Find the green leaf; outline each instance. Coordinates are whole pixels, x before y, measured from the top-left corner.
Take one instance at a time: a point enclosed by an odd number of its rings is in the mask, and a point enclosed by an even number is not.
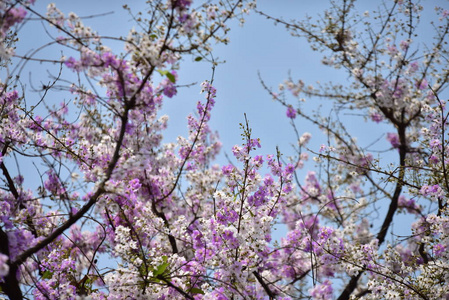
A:
[[[94,281],[92,278],[88,277],[85,281],[84,285],[85,287],[89,287],[91,288]],[[96,275],[95,277],[97,277]]]
[[[164,76],[169,72],[167,70],[156,70],[163,76]]]
[[[167,263],[167,256],[164,256],[162,257],[164,262],[158,266],[156,270],[153,272],[153,276],[156,277],[159,275],[165,274],[164,273],[169,265],[169,263]]]
[[[169,80],[173,83],[177,82],[176,81],[175,77],[172,73],[168,72],[166,75]]]
[[[42,275],[42,279],[51,279],[53,274],[53,272],[46,270],[48,271],[45,271]]]
[[[176,78],[175,77],[173,74],[166,70],[158,70],[158,71],[162,76],[166,76],[172,83],[175,83],[176,82]]]
[[[195,60],[196,62],[197,60],[197,62],[202,60],[204,58],[200,57],[196,57]]]
[[[205,294],[204,291],[201,290],[201,289],[193,287],[194,288],[192,288],[188,291],[193,294],[203,294],[203,295]]]
[[[163,281],[157,278],[153,277],[151,279],[150,277],[150,282],[157,283],[163,283]]]

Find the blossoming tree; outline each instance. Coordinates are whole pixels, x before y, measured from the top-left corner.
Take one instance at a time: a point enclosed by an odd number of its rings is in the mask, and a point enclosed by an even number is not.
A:
[[[284,244],[293,253],[302,253],[286,263],[291,272],[288,276],[294,283],[300,274],[311,272],[314,286],[309,292],[313,298],[364,299],[442,299],[448,297],[448,241],[449,215],[447,200],[449,189],[447,168],[448,158],[447,113],[444,100],[439,97],[448,85],[449,71],[447,64],[448,52],[449,10],[436,6],[430,26],[422,28],[421,19],[424,8],[418,1],[388,1],[374,11],[359,12],[357,1],[331,1],[331,8],[325,11],[318,20],[311,18],[290,22],[259,12],[263,16],[285,26],[293,36],[306,38],[313,50],[324,52],[322,64],[344,70],[349,80],[348,85],[334,84],[308,86],[301,80],[295,82],[291,79],[280,85],[278,92],[266,88],[278,102],[287,107],[287,118],[295,119],[298,115],[323,130],[328,140],[320,149],[312,149],[320,173],[309,172],[304,183],[297,182],[299,196],[290,197],[283,217],[290,229]],[[375,125],[366,128],[372,142],[366,147],[361,146],[350,133],[350,124],[344,114],[358,114],[362,120]],[[304,99],[323,98],[332,103],[332,110],[322,114],[306,114],[302,108]],[[391,146],[378,150],[382,145],[377,139],[376,123],[391,130],[383,134]],[[297,161],[300,162],[310,136],[304,134],[299,140]],[[412,234],[400,235],[392,229],[393,220],[410,229]],[[421,33],[431,31],[433,40],[427,43],[422,42]],[[297,104],[287,101],[286,91],[298,99]],[[313,224],[305,225],[307,218],[313,218]]]
[[[0,97],[0,167],[3,175],[0,193],[0,293],[12,299],[287,299],[378,298],[439,299],[449,296],[449,213],[447,209],[448,177],[447,113],[441,96],[449,78],[447,39],[449,31],[448,11],[439,8],[434,45],[426,47],[413,42],[422,8],[412,0],[389,2],[372,18],[356,14],[355,1],[343,0],[334,4],[321,19],[291,22],[266,16],[286,25],[293,35],[306,37],[314,49],[328,52],[322,62],[346,71],[352,80],[348,86],[305,87],[303,82],[286,81],[277,92],[267,89],[287,110],[287,116],[298,133],[294,120],[299,116],[322,129],[329,141],[319,149],[307,149],[310,134],[298,134],[297,155],[283,161],[281,154],[258,156],[259,140],[253,136],[248,122],[241,123],[243,144],[232,147],[235,164],[220,166],[212,164],[221,146],[208,124],[216,95],[212,77],[200,86],[205,99],[197,104],[196,115],[187,116],[188,135],[168,144],[162,140],[168,117],[158,115],[165,99],[177,94],[178,70],[181,58],[192,54],[195,60],[208,60],[212,42],[227,43],[227,21],[255,8],[254,3],[240,0],[194,2],[190,0],[148,1],[146,14],[129,12],[137,25],[126,38],[100,36],[73,13],[66,15],[51,4],[45,17],[33,9],[34,0],[5,0],[0,3],[0,50],[2,69]],[[352,139],[340,115],[347,110],[365,114],[367,121],[391,126],[385,135],[397,160],[389,165]],[[40,20],[58,36],[47,46],[62,50],[62,59],[41,59],[36,51],[21,57],[13,46],[27,15]],[[33,60],[58,66],[51,82],[30,93],[21,84],[23,65]],[[301,106],[288,100],[286,90],[299,98],[323,97],[336,105],[330,117],[305,113]],[[412,227],[413,234],[403,239],[391,231],[392,222],[399,217]],[[35,165],[40,175],[38,188],[32,189],[22,183],[30,165]],[[309,172],[303,182],[296,173],[313,154],[319,172]],[[280,242],[272,242],[272,229],[279,221],[288,227]],[[51,94],[55,90],[66,91],[68,100],[55,104]],[[106,44],[111,40],[122,42],[124,51],[116,54]],[[69,72],[77,79],[68,81],[64,76]],[[380,212],[379,204],[389,207]],[[262,175],[264,165],[269,174]]]

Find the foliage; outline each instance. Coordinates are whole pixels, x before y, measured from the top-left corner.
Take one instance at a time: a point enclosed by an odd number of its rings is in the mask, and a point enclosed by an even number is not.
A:
[[[440,97],[449,82],[448,55],[449,11],[437,7],[433,45],[415,42],[423,7],[413,0],[387,2],[377,11],[358,15],[356,2],[349,0],[333,1],[320,18],[289,22],[257,12],[278,23],[284,24],[294,37],[306,38],[314,50],[323,51],[323,63],[346,72],[350,79],[347,86],[329,83],[315,88],[289,78],[277,91],[264,87],[286,109],[297,137],[296,156],[284,160],[280,154],[264,156],[256,155],[261,142],[253,136],[247,119],[241,124],[243,144],[231,148],[236,163],[220,166],[213,164],[221,145],[209,124],[216,97],[213,76],[200,86],[205,100],[197,102],[196,115],[188,115],[188,135],[171,144],[162,141],[168,117],[159,115],[165,99],[178,93],[178,73],[183,57],[192,56],[193,61],[211,61],[212,42],[227,43],[227,20],[240,17],[256,7],[252,1],[206,1],[199,5],[190,0],[147,1],[148,11],[135,14],[125,5],[137,25],[126,38],[101,37],[72,12],[66,16],[52,3],[45,17],[33,9],[34,1],[7,0],[0,2],[0,56],[2,60],[0,139],[2,182],[0,193],[0,292],[12,299],[32,298],[39,299],[325,299],[441,299],[449,296],[449,211],[447,206],[449,149],[445,103]],[[14,42],[27,15],[38,19],[59,35],[49,45],[65,53],[60,59],[44,60],[34,52],[26,56],[15,55]],[[347,111],[360,113],[373,126],[378,123],[392,129],[384,134],[390,146],[384,152],[397,159],[391,163],[361,145],[350,135],[344,116]],[[22,66],[32,60],[59,67],[51,82],[29,94],[21,84]],[[300,118],[322,129],[329,141],[318,149],[307,149],[310,133],[299,134],[296,122]],[[319,97],[332,103],[329,115],[305,113],[303,100]],[[35,190],[25,186],[21,167],[38,163],[41,183]],[[394,220],[411,225],[412,234],[403,239],[390,231]],[[303,183],[297,176],[310,155],[314,156],[317,171],[309,171]],[[272,242],[272,230],[279,221],[288,228],[280,242]],[[53,105],[52,91],[64,90],[70,99]],[[123,43],[124,52],[115,53],[105,45],[109,39]],[[100,260],[109,260],[108,268],[100,268]],[[65,79],[69,71],[77,79]],[[291,102],[289,92],[299,100]],[[265,167],[270,173],[262,176]]]

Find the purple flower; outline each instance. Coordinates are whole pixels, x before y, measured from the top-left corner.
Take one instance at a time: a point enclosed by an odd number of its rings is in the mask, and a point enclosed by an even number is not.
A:
[[[371,120],[377,123],[379,123],[383,120],[383,116],[381,114],[377,113],[374,113],[370,114],[370,116]]]
[[[408,49],[410,44],[409,41],[401,41],[400,44],[400,48],[404,51]]]
[[[129,186],[131,190],[137,191],[141,186],[141,184],[139,180],[140,179],[134,178],[136,179],[132,179],[129,183]]]
[[[234,169],[234,166],[232,165],[226,165],[228,166],[223,166],[222,169],[223,174],[227,176],[229,176]]]
[[[417,82],[416,83],[416,87],[421,90],[423,90],[427,88],[428,87],[428,83],[426,79],[423,79]]]
[[[331,281],[327,280],[325,280],[322,284],[318,285],[317,285],[312,289],[309,292],[313,299],[331,299],[333,290]]]
[[[387,49],[390,55],[393,56],[397,54],[399,52],[395,45],[391,45],[387,46]]]
[[[441,244],[437,244],[433,246],[434,253],[436,256],[440,256],[446,249],[447,248],[443,245]]]
[[[420,208],[413,199],[408,199],[405,197],[401,195],[398,200],[398,206],[401,207],[405,208],[409,213],[416,213],[418,212]]]
[[[296,111],[290,104],[287,109],[287,110],[286,114],[288,118],[293,119],[297,118],[296,117]]]
[[[409,68],[410,72],[415,73],[419,68],[419,63],[415,61],[413,63],[412,61],[409,65]]]
[[[238,240],[235,236],[234,228],[224,229],[222,236],[223,240],[227,241],[226,242],[226,244],[230,249],[234,249],[238,248],[239,244]]]
[[[120,64],[120,63],[113,54],[109,52],[106,52],[102,54],[102,60],[104,64],[104,67],[108,68],[106,67],[112,66],[113,68],[117,68]]]
[[[6,11],[5,15],[2,16],[3,21],[2,23],[0,36],[5,36],[6,33],[9,29],[11,27],[18,23],[21,23],[24,19],[27,13],[25,9],[21,7],[16,8],[12,7]]]
[[[258,191],[255,192],[254,195],[249,196],[248,199],[248,203],[252,206],[256,206],[258,207],[262,205],[266,200],[267,192],[263,187],[259,187]]]
[[[261,148],[260,141],[259,139],[250,139],[249,144],[248,142],[248,147],[251,148]]]
[[[5,99],[4,97],[6,104],[11,104],[19,98],[18,92],[15,90],[12,91],[6,94]]]
[[[322,227],[321,229],[320,227],[320,232],[318,237],[320,238],[320,242],[322,243],[329,239],[329,238],[334,231],[335,230],[329,227]]]
[[[192,2],[192,0],[176,0],[174,1],[173,2],[173,7],[186,8],[190,6]]]
[[[439,158],[434,155],[431,155],[430,159],[429,157],[429,161],[433,164],[437,164],[439,162]]]
[[[420,190],[420,193],[424,196],[432,196],[437,198],[441,198],[444,196],[444,192],[438,184],[432,186],[426,185],[422,186]]]
[[[285,175],[289,175],[293,173],[295,170],[294,164],[293,166],[291,163],[288,163],[285,169]]]
[[[260,168],[263,164],[264,163],[263,156],[259,155],[255,156],[252,160],[252,165],[257,168]]]
[[[163,94],[168,97],[171,98],[178,93],[177,92],[176,86],[171,83],[168,83],[168,81],[163,90]]]
[[[80,69],[80,67],[78,63],[75,59],[76,58],[70,57],[63,63],[67,66],[67,67],[75,71],[79,71]]]
[[[394,148],[399,148],[400,144],[399,138],[397,134],[393,133],[387,133],[387,139],[391,144],[393,147]]]
[[[22,185],[24,180],[24,177],[21,175],[16,175],[18,176],[14,177],[14,181],[19,185]]]
[[[441,149],[441,141],[438,139],[434,139],[432,140],[431,140],[429,144],[431,147],[431,148],[435,150],[435,148],[440,149]]]

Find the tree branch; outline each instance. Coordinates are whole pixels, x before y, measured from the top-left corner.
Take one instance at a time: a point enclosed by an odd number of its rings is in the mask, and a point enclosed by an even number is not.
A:
[[[256,278],[263,288],[269,297],[270,300],[275,299],[275,296],[263,279],[259,273],[257,272],[259,271],[253,271],[253,273]]]

